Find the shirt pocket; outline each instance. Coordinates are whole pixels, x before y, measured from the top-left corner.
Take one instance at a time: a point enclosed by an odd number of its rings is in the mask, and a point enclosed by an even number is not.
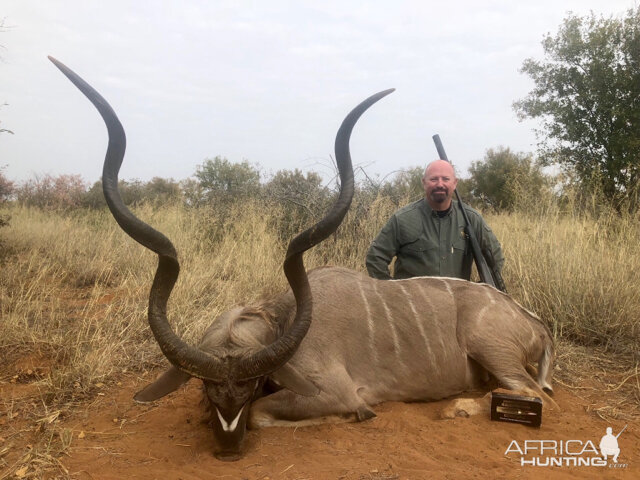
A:
[[[401,249],[400,254],[402,266],[413,276],[427,275],[434,265],[437,265],[438,257],[438,245],[422,237],[419,237],[412,242],[405,244]]]
[[[437,249],[437,245],[435,245],[423,238],[418,238],[402,246],[400,249],[408,253],[419,254],[421,252],[425,252],[432,249]]]
[[[468,243],[465,238],[460,237],[455,239],[452,244],[452,252],[450,253],[462,255],[463,256],[467,253],[468,249]]]

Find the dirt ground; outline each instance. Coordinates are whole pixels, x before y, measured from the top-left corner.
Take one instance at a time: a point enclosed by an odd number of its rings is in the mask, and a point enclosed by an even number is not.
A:
[[[593,413],[606,394],[587,388],[567,388],[557,384],[555,398],[562,409],[561,413],[545,412],[542,427],[538,429],[516,424],[492,422],[484,416],[441,420],[438,413],[448,401],[425,403],[386,403],[376,407],[377,417],[365,422],[295,428],[272,428],[247,432],[244,458],[234,463],[223,463],[213,457],[214,438],[205,422],[199,382],[194,379],[179,391],[152,405],[136,405],[131,398],[152,376],[147,379],[126,378],[118,385],[105,387],[92,403],[63,416],[43,421],[42,430],[55,424],[58,432],[63,431],[67,443],[64,453],[52,461],[62,465],[46,474],[38,466],[38,457],[32,454],[32,463],[18,463],[28,457],[33,439],[26,422],[20,423],[19,411],[0,417],[0,454],[4,454],[4,470],[0,469],[0,478],[51,478],[61,475],[77,479],[284,479],[342,479],[346,480],[495,478],[552,479],[640,478],[640,422],[632,418],[605,420]],[[597,447],[608,425],[616,435],[625,425],[629,425],[617,440],[621,451],[617,465],[610,461],[607,466],[523,466],[516,448],[505,454],[514,439],[522,449],[526,440],[581,441],[572,445],[573,452],[580,451],[589,440]],[[30,384],[0,383],[0,394],[5,407],[28,394]],[[588,451],[581,456],[587,458],[595,455]]]

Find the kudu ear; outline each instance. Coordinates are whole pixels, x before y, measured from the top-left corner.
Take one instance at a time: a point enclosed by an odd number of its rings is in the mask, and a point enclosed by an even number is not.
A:
[[[168,370],[159,376],[156,381],[150,384],[134,396],[134,401],[143,403],[155,401],[172,392],[188,381],[192,376],[183,372],[172,366]]]
[[[320,388],[305,376],[296,368],[289,363],[286,363],[285,365],[269,376],[277,383],[277,384],[302,396],[317,396],[320,392]]]

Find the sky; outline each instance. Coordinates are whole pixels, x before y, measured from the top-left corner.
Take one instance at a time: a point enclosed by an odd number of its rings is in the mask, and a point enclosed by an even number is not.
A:
[[[373,178],[384,179],[399,170],[426,164],[437,157],[431,136],[439,133],[449,157],[463,178],[472,162],[482,159],[487,149],[503,145],[519,152],[536,152],[535,121],[519,121],[511,105],[532,90],[533,82],[519,71],[525,58],[543,59],[542,36],[556,32],[567,14],[621,16],[639,0],[459,0],[455,2],[429,1],[241,1],[178,1],[2,0],[0,18],[5,27],[0,34],[0,127],[15,132],[0,134],[0,166],[7,178],[20,182],[38,175],[78,174],[91,183],[99,179],[107,143],[106,128],[94,107],[46,58],[50,54],[75,71],[104,96],[116,112],[127,133],[127,152],[119,178],[148,180],[155,176],[180,180],[191,176],[205,159],[220,155],[235,163],[245,160],[259,165],[265,178],[281,169],[317,171],[328,179],[334,174],[331,165],[335,135],[346,113],[371,94],[393,87],[396,91],[369,109],[355,127],[351,142],[352,160]]]

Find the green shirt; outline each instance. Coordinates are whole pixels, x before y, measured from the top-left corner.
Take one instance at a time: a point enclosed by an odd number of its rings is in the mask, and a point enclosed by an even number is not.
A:
[[[366,256],[366,265],[370,276],[379,279],[391,279],[389,265],[393,257],[396,257],[393,279],[401,279],[419,276],[440,276],[470,279],[473,256],[469,239],[465,233],[465,222],[457,202],[452,200],[452,209],[441,219],[424,198],[396,211],[372,243]],[[484,256],[490,268],[495,267],[501,272],[504,260],[500,244],[491,230],[477,211],[464,204],[465,210],[474,230]]]

